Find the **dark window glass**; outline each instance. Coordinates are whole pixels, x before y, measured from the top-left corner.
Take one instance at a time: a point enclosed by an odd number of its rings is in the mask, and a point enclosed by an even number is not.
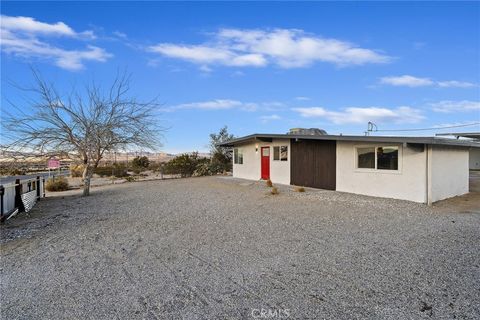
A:
[[[238,155],[238,164],[243,164],[243,154],[242,150],[239,150]]]
[[[398,170],[398,147],[378,147],[377,150],[377,169],[388,170]]]
[[[234,163],[237,164],[238,164],[238,148],[235,148],[234,151]]]
[[[283,161],[288,161],[288,146],[281,146],[280,149],[280,160]]]
[[[375,169],[375,148],[371,147],[367,147],[369,148],[357,148],[358,160],[358,168],[364,168]]]
[[[274,146],[273,149],[273,160],[280,160],[280,147],[276,146]]]

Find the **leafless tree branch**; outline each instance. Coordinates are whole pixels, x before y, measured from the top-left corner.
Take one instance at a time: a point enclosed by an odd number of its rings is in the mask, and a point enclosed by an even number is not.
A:
[[[109,89],[104,91],[96,83],[85,87],[84,93],[74,90],[65,97],[61,95],[54,85],[43,80],[38,71],[32,70],[35,85],[31,88],[23,89],[35,94],[37,100],[31,101],[31,105],[27,109],[11,103],[11,111],[4,112],[6,116],[2,123],[2,130],[8,141],[7,149],[21,151],[36,151],[41,153],[56,152],[63,152],[75,155],[84,165],[84,195],[89,195],[90,180],[96,167],[106,152],[137,147],[154,150],[159,147],[162,134],[166,129],[160,125],[154,116],[159,109],[159,104],[154,100],[146,102],[141,102],[129,95],[130,85],[130,76],[123,74],[117,75]]]

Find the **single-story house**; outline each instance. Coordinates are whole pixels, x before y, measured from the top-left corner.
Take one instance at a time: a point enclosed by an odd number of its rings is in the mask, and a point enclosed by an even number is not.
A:
[[[238,138],[225,142],[219,145],[233,148],[233,176],[250,180],[269,179],[274,183],[287,184],[382,197],[408,200],[423,203],[430,203],[469,192],[469,151],[474,148],[479,148],[480,144],[475,142],[437,137],[359,136],[328,135],[316,130],[297,130],[286,134],[254,134]]]

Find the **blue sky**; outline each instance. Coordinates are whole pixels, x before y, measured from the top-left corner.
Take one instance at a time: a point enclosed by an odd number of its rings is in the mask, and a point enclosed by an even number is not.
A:
[[[21,104],[25,100],[7,83],[14,82],[25,86],[32,83],[30,66],[37,68],[45,78],[56,83],[60,89],[68,91],[72,85],[92,81],[106,85],[111,82],[118,69],[127,69],[132,75],[132,94],[145,100],[157,97],[162,106],[158,112],[159,121],[170,128],[165,135],[163,151],[178,152],[206,149],[209,134],[226,124],[232,133],[238,136],[254,133],[283,133],[294,127],[320,127],[333,134],[363,134],[369,121],[375,122],[379,129],[423,128],[474,123],[480,120],[480,4],[476,2],[400,2],[396,3],[378,2],[352,3],[339,2],[301,3],[273,2],[265,3],[213,3],[108,2],[94,3],[51,2],[2,2],[1,108],[7,108],[7,98]],[[389,132],[390,134],[433,135],[435,131]],[[465,131],[480,130],[477,125],[449,131]]]

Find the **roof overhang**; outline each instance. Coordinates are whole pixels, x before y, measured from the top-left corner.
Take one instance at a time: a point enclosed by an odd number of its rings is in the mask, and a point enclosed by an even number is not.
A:
[[[480,148],[480,143],[475,141],[433,137],[413,137],[391,136],[356,136],[334,135],[304,135],[282,134],[253,134],[237,138],[221,143],[217,144],[218,146],[231,147],[242,144],[248,143],[252,143],[256,141],[265,142],[271,142],[275,139],[293,139],[298,141],[301,140],[331,140],[340,141],[363,142],[392,143],[400,143],[417,148],[421,145],[434,145],[458,147],[471,148]]]

